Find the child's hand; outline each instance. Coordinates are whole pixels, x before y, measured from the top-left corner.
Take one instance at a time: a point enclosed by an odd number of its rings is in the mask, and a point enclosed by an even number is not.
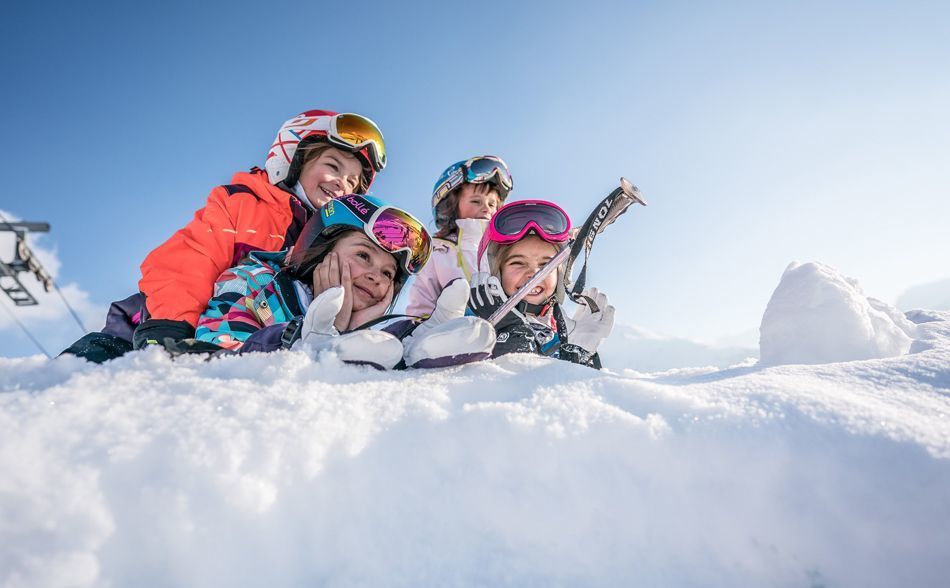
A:
[[[487,273],[481,272],[474,276],[468,304],[469,308],[474,315],[487,321],[508,300],[499,280]],[[522,324],[526,322],[523,314],[516,310],[512,310],[502,317],[495,326],[496,331],[502,331],[509,327]]]
[[[315,267],[313,275],[313,293],[315,298],[327,289],[339,286],[343,287],[344,297],[341,309],[337,315],[333,325],[341,332],[347,329],[350,322],[352,311],[352,283],[349,265],[341,262],[337,253],[331,252]]]
[[[588,303],[579,305],[572,319],[568,324],[568,331],[567,342],[582,348],[592,354],[596,352],[601,342],[609,336],[614,323],[615,307],[609,304],[606,294],[600,292],[594,287],[581,293],[593,300],[598,308],[598,312],[592,312]]]
[[[358,327],[365,323],[384,315],[388,307],[391,303],[393,296],[394,288],[391,282],[389,288],[385,294],[379,302],[371,306],[352,313],[349,327],[350,329]]]

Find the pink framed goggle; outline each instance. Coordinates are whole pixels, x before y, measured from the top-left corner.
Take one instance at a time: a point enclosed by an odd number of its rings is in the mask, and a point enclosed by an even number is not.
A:
[[[554,243],[562,243],[570,240],[571,224],[569,216],[562,208],[552,202],[541,200],[524,200],[506,204],[493,215],[479,247],[478,258],[482,256],[489,243],[510,244],[518,241],[532,231],[543,240]]]

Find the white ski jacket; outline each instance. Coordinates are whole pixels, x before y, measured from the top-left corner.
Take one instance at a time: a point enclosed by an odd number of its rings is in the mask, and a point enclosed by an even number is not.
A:
[[[480,271],[488,271],[487,259],[482,259],[481,267],[475,269],[478,245],[489,221],[481,219],[459,219],[455,221],[458,228],[457,243],[447,239],[435,238],[432,241],[431,255],[427,263],[415,277],[410,290],[407,314],[418,316],[427,316],[432,312],[439,296],[447,284],[458,278],[464,278],[471,283],[471,276]]]

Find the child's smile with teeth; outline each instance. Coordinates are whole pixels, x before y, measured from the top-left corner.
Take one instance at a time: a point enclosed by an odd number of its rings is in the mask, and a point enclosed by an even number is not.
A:
[[[501,267],[501,279],[502,287],[506,294],[510,296],[522,286],[559,251],[558,246],[545,241],[534,235],[529,235],[509,246],[505,252]],[[554,293],[557,282],[557,272],[552,272],[523,299],[532,304],[541,304],[548,300]]]

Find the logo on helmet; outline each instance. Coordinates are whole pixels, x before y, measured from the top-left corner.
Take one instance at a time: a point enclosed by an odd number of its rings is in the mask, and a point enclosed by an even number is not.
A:
[[[346,202],[352,205],[353,208],[362,215],[365,216],[369,214],[369,207],[366,202],[362,201],[358,199],[353,195],[346,196]]]

